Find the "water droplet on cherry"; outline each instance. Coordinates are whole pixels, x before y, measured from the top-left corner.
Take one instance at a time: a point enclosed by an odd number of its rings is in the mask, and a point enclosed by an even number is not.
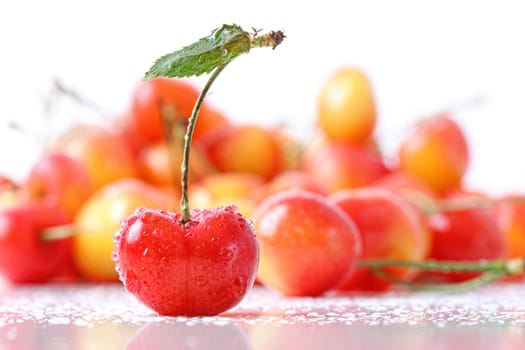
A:
[[[228,262],[232,261],[235,255],[235,247],[229,246],[221,249],[218,257],[221,261]]]
[[[157,220],[157,215],[154,213],[149,211],[145,211],[141,216],[141,220],[142,222],[147,224],[150,223],[155,223]]]
[[[199,287],[203,287],[207,285],[208,283],[208,278],[204,275],[196,275],[194,279],[195,284]]]
[[[231,289],[235,296],[238,297],[242,296],[245,290],[243,282],[241,277],[236,277],[238,278],[235,278],[232,284],[232,288]]]
[[[125,285],[127,290],[132,293],[136,293],[140,291],[141,287],[137,277],[133,271],[129,270],[128,270],[125,277]]]

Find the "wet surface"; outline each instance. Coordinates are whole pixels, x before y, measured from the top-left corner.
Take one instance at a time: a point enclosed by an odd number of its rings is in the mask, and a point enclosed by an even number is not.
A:
[[[503,349],[525,349],[525,284],[508,283],[495,285],[465,293],[452,294],[434,293],[394,293],[375,295],[334,296],[318,298],[286,298],[260,287],[255,288],[238,307],[219,316],[195,318],[179,317],[160,317],[138,302],[119,285],[64,285],[30,286],[5,289],[0,292],[0,349],[226,349]]]

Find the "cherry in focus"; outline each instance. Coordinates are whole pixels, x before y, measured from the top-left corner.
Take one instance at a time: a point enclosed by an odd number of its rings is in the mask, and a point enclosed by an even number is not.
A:
[[[127,290],[147,306],[162,315],[202,316],[219,314],[237,305],[244,297],[255,281],[258,261],[258,245],[253,227],[249,221],[240,214],[234,206],[227,206],[217,208],[191,211],[189,221],[183,222],[181,213],[174,213],[153,209],[140,208],[123,220],[120,230],[114,236],[115,247],[113,255],[119,275]]]

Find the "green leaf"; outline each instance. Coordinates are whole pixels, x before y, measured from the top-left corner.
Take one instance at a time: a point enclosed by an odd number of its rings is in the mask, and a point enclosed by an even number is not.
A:
[[[225,65],[241,54],[249,52],[252,46],[252,34],[245,32],[239,25],[225,25],[221,27],[213,30],[209,36],[200,39],[196,42],[177,51],[165,55],[156,60],[154,64],[145,75],[145,79],[150,79],[156,77],[181,77],[198,76],[202,74],[209,73],[219,66]]]

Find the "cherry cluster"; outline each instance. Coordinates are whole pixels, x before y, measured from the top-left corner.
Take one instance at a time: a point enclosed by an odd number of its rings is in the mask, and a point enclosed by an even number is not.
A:
[[[319,89],[316,128],[311,140],[297,139],[282,126],[268,127],[248,122],[235,122],[213,104],[203,101],[195,126],[189,165],[189,200],[194,208],[188,217],[180,213],[181,182],[186,174],[181,167],[184,137],[200,90],[186,79],[154,78],[137,84],[128,110],[106,126],[78,125],[55,137],[22,181],[0,180],[0,275],[10,283],[81,282],[119,282],[158,313],[193,315],[216,314],[236,306],[255,282],[290,296],[316,296],[334,292],[385,291],[401,284],[462,282],[478,276],[480,271],[427,271],[408,266],[372,267],[365,262],[379,259],[410,262],[503,260],[525,256],[525,195],[515,194],[498,198],[468,188],[464,182],[470,155],[464,131],[451,113],[437,113],[415,123],[398,145],[395,160],[386,160],[374,134],[379,121],[373,89],[366,73],[355,67],[342,67],[334,72]]]

